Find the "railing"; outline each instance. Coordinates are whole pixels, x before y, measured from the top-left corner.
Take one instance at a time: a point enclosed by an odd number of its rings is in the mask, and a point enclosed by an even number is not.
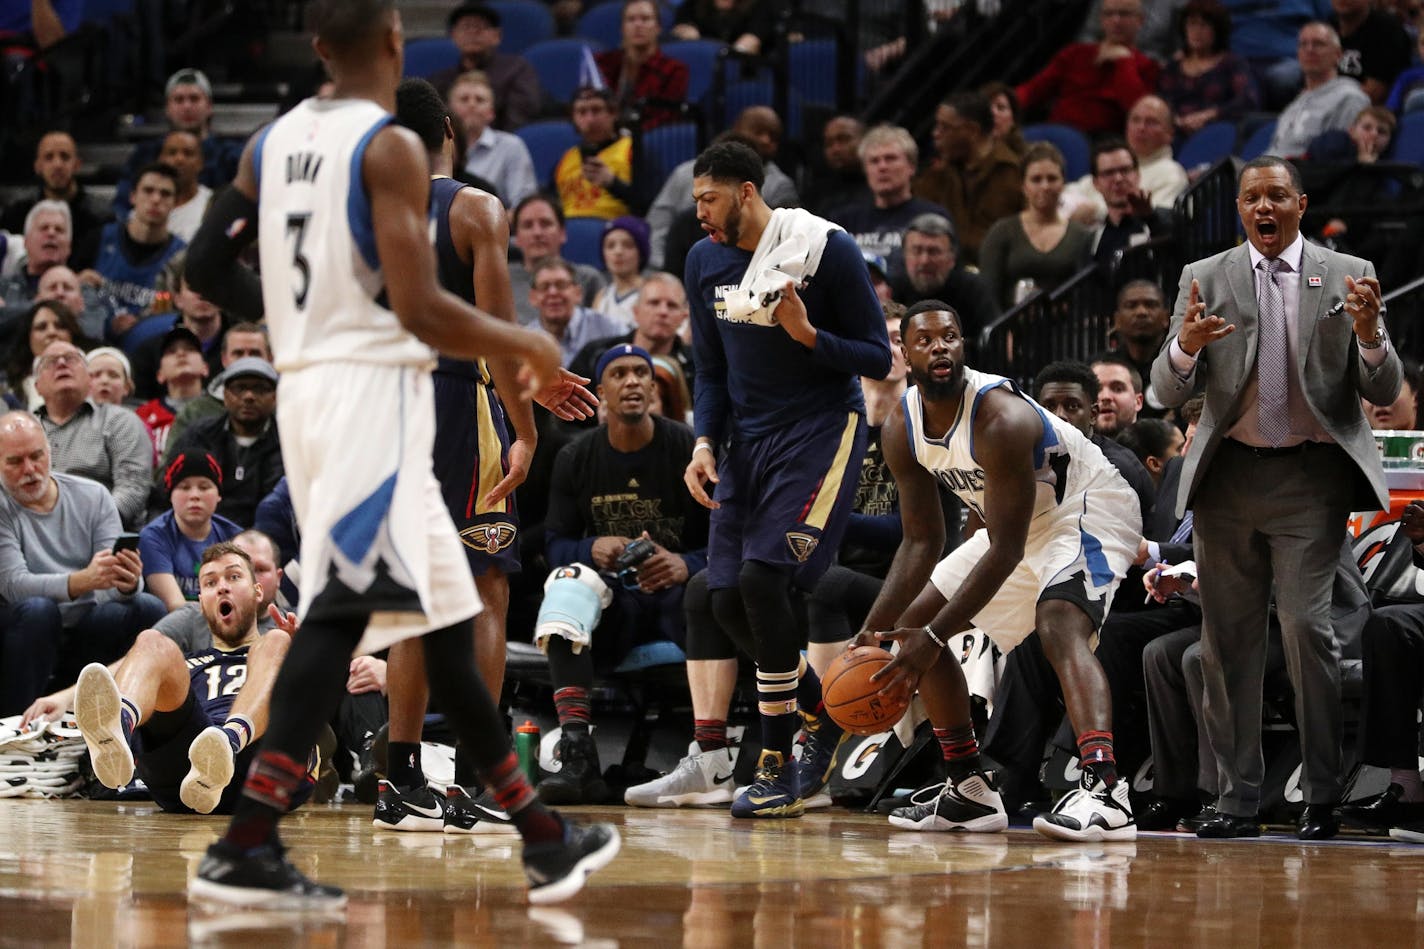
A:
[[[1174,207],[1175,228],[1180,261],[1184,263],[1204,259],[1238,244],[1239,216],[1236,207],[1236,161],[1229,157],[1218,162],[1197,178],[1177,200]],[[1176,292],[1176,278],[1163,288],[1169,295],[1169,307]]]

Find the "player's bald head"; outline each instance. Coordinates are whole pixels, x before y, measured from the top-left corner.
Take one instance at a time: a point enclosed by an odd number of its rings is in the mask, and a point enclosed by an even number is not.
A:
[[[396,0],[313,0],[308,9],[308,27],[329,54],[338,58],[345,58],[365,51],[392,27],[395,16]]]

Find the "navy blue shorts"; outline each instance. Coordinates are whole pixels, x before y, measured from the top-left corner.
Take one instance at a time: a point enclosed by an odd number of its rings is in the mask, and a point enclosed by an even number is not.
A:
[[[806,417],[785,429],[753,440],[732,440],[718,462],[719,481],[714,496],[721,506],[711,512],[708,554],[708,587],[715,590],[736,587],[742,562],[754,561],[790,569],[795,585],[809,591],[834,560],[852,511],[867,440],[867,426],[862,414],[844,409]]]
[[[436,420],[432,467],[441,487],[442,495],[466,551],[472,574],[480,577],[493,567],[507,574],[519,572],[518,517],[513,494],[491,508],[484,505],[484,498],[507,474],[511,436],[503,406],[491,386],[473,378],[438,371],[433,376]]]

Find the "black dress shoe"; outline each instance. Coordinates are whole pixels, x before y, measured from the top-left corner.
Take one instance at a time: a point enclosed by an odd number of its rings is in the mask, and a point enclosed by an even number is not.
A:
[[[1198,837],[1209,839],[1222,839],[1260,836],[1261,830],[1258,820],[1255,816],[1246,817],[1217,812],[1212,818],[1201,823],[1196,832]]]
[[[1202,825],[1218,816],[1215,803],[1207,803],[1193,816],[1181,818],[1178,822],[1176,830],[1195,834]]]
[[[1297,837],[1302,840],[1324,840],[1332,838],[1338,833],[1340,825],[1333,804],[1307,804],[1299,819]]]
[[[1366,800],[1341,807],[1339,811],[1342,823],[1360,828],[1378,835],[1385,835],[1390,828],[1424,821],[1424,803],[1402,802],[1403,789],[1400,785],[1391,783],[1384,792]]]
[[[1202,809],[1198,801],[1169,798],[1155,798],[1135,815],[1138,829],[1150,831],[1173,830],[1177,829],[1179,821],[1192,817]]]

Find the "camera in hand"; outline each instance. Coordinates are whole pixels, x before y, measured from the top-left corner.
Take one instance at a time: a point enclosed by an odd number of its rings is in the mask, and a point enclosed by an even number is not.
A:
[[[625,589],[637,589],[639,585],[638,574],[638,567],[656,552],[656,548],[653,542],[646,538],[638,538],[629,543],[615,561],[615,575]]]

